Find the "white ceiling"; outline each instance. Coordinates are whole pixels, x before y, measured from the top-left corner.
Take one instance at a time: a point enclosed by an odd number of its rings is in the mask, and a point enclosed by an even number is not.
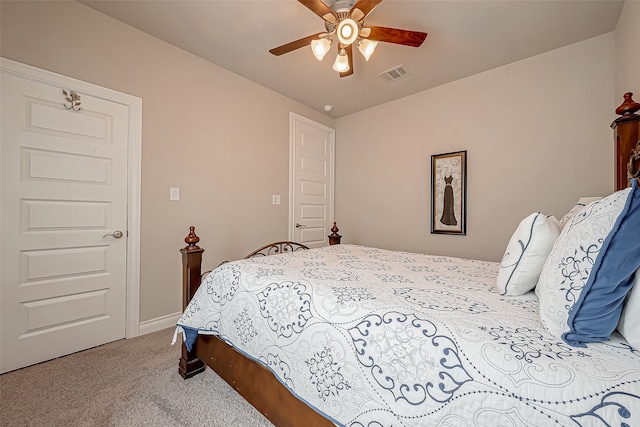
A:
[[[342,78],[331,67],[338,49],[334,45],[322,62],[317,61],[309,48],[302,48],[278,57],[269,54],[270,49],[324,30],[323,20],[296,0],[123,0],[87,0],[82,3],[176,46],[320,111],[326,103],[334,106],[331,117],[339,117],[557,48],[613,31],[625,0],[516,0],[484,1],[384,0],[365,18],[365,24],[426,32],[428,37],[421,47],[417,48],[380,42],[369,63],[354,49],[354,75]],[[401,64],[410,73],[408,77],[388,83],[378,74]]]

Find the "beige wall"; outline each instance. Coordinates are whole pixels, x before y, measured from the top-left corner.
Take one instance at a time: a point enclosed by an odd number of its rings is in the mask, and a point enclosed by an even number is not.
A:
[[[636,0],[627,0],[624,5],[615,32],[615,58],[616,72],[615,76],[616,96],[616,106],[620,104],[623,100],[622,95],[626,92],[631,92],[635,94],[634,99],[640,103],[640,1]]]
[[[127,26],[76,2],[13,2],[1,1],[1,56],[140,97],[143,105],[140,321],[151,320],[180,311],[181,306],[179,249],[190,224],[195,225],[205,248],[205,265],[214,266],[224,259],[238,258],[266,242],[287,239],[288,211],[289,111],[294,112],[329,126],[334,125],[331,118],[212,64]],[[169,187],[180,187],[181,201],[169,201]],[[281,194],[282,205],[271,205],[271,194]]]
[[[400,249],[498,260],[517,221],[535,209],[561,216],[579,196],[609,193],[613,187],[613,156],[609,126],[622,91],[638,89],[637,71],[637,34],[631,24],[638,21],[638,2],[626,2],[625,13],[631,9],[633,18],[621,19],[619,27],[631,36],[607,35],[459,81],[334,121],[326,116],[74,2],[0,2],[2,56],[143,98],[141,322],[180,311],[180,259],[177,251],[189,225],[195,224],[206,248],[205,264],[212,266],[225,259],[238,257],[259,245],[287,236],[289,110],[337,129],[336,212],[344,241]],[[466,149],[468,153],[468,236],[429,235],[429,163],[431,154]],[[169,187],[181,187],[181,201],[168,200]],[[281,194],[282,205],[271,205],[271,194]]]
[[[609,125],[614,118],[614,33],[579,43],[448,84],[393,102],[337,119],[336,216],[345,237],[343,241],[387,248],[492,260],[499,260],[513,231],[521,219],[535,210],[561,217],[582,196],[605,195],[613,191],[613,138]],[[467,236],[430,235],[430,155],[467,149],[468,170],[467,183]]]

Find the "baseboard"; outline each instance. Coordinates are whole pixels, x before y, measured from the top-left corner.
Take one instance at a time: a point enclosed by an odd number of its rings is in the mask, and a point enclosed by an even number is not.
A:
[[[157,318],[141,322],[140,323],[140,335],[143,335],[151,333],[175,326],[181,316],[181,312],[171,314],[167,315]]]

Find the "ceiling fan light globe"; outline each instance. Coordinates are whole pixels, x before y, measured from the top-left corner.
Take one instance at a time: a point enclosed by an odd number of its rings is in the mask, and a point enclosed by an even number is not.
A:
[[[349,45],[353,43],[357,39],[358,35],[358,27],[357,22],[350,18],[346,18],[341,21],[338,25],[337,32],[337,36],[340,42],[344,45]]]
[[[350,68],[347,55],[343,53],[339,53],[337,56],[335,61],[333,65],[333,69],[338,72],[342,73],[343,72],[349,71]]]
[[[369,60],[371,56],[374,52],[377,46],[378,42],[377,41],[373,41],[366,39],[362,39],[358,45],[358,49],[367,61]]]
[[[314,55],[319,61],[323,61],[322,60],[326,54],[330,49],[331,45],[331,41],[325,38],[317,40],[311,40],[311,48]]]

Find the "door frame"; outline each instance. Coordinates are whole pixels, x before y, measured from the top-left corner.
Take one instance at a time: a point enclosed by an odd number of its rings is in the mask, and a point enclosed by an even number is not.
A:
[[[294,241],[295,229],[295,209],[296,197],[294,193],[295,166],[297,157],[296,148],[296,127],[298,123],[303,123],[308,126],[316,128],[331,134],[330,151],[330,169],[329,173],[330,197],[330,205],[329,215],[331,223],[334,221],[335,209],[335,129],[324,125],[293,112],[290,112],[290,118],[289,122],[290,126],[289,171],[289,206],[288,239]]]
[[[125,321],[125,338],[132,338],[140,335],[139,307],[140,299],[140,230],[141,162],[142,116],[142,99],[134,96],[96,85],[5,58],[0,56],[0,72],[10,75],[66,90],[71,89],[78,93],[114,102],[127,106],[129,114],[127,184],[127,243],[126,266],[126,298]]]

